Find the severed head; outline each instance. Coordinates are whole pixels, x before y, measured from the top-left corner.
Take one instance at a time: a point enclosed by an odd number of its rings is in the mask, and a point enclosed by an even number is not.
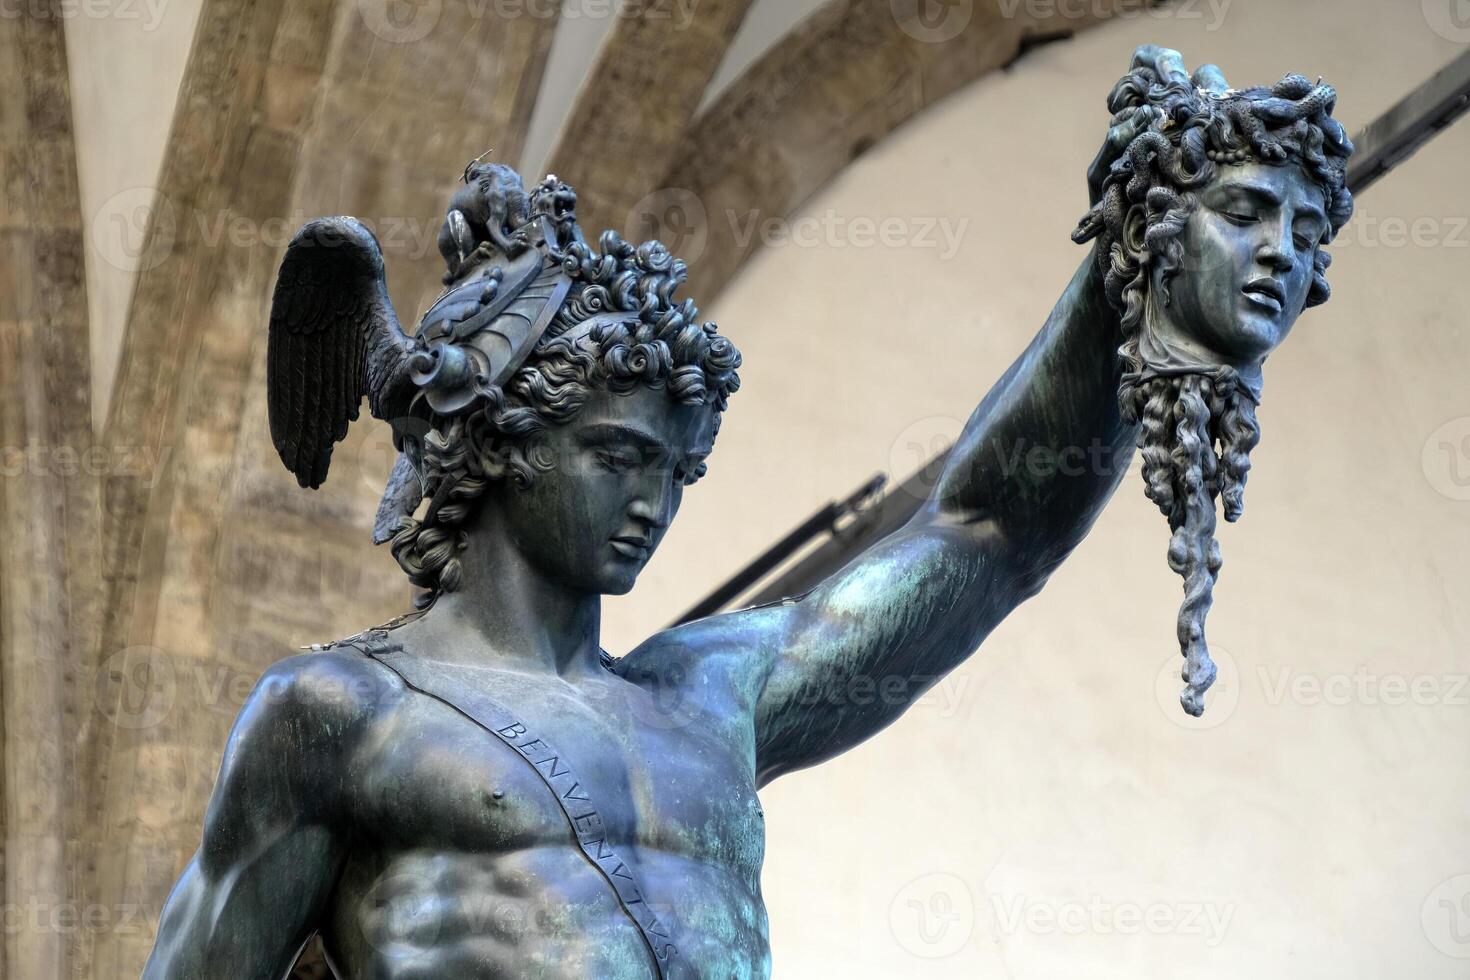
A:
[[[1354,147],[1332,115],[1337,97],[1332,87],[1292,74],[1269,88],[1231,89],[1214,65],[1188,75],[1177,52],[1144,47],[1109,97],[1115,158],[1095,189],[1097,200],[1072,237],[1080,243],[1096,240],[1108,300],[1121,314],[1124,372],[1119,398],[1125,420],[1141,425],[1140,446],[1147,495],[1167,517],[1173,534],[1168,553],[1169,566],[1184,579],[1186,597],[1176,624],[1184,660],[1182,706],[1197,717],[1217,673],[1205,640],[1205,622],[1221,560],[1215,535],[1217,498],[1229,522],[1241,517],[1251,452],[1260,440],[1256,416],[1265,359],[1283,341],[1304,309],[1329,299],[1327,245],[1350,217],[1353,209],[1345,168]]]

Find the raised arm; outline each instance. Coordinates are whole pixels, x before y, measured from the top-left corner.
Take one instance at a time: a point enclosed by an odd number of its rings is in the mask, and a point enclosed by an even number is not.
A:
[[[940,679],[966,659],[1010,611],[1040,590],[1050,575],[1081,541],[1127,471],[1139,435],[1137,426],[1123,421],[1119,407],[1121,322],[1106,296],[1096,251],[1078,269],[1038,335],[983,399],[952,450],[932,494],[909,524],[882,540],[800,600],[701,620],[657,636],[625,660],[627,671],[674,687],[689,663],[702,684],[719,677],[753,720],[752,741],[759,782],[833,757],[887,726]],[[1157,108],[1117,113],[1087,176],[1091,200],[1096,207],[1114,169],[1139,134],[1159,120]],[[1133,68],[1148,67],[1155,77],[1193,84],[1178,51],[1145,44],[1133,54]],[[1224,89],[1218,69],[1205,65],[1196,76]],[[1074,240],[1088,240],[1088,227],[1080,225]]]
[[[280,980],[314,929],[337,877],[345,850],[338,811],[346,768],[343,757],[364,714],[362,666],[339,654],[318,654],[281,661],[263,677],[237,718],[206,815],[201,846],[174,888],[164,908],[155,947],[143,973],[144,980],[202,980],[225,977],[241,980]]]
[[[754,668],[764,674],[753,686],[757,769],[762,782],[831,757],[886,727],[931,686],[970,655],[1007,613],[1039,590],[1055,567],[1080,543],[1127,468],[1137,431],[1120,420],[1117,395],[1120,372],[1118,317],[1107,303],[1091,257],[1077,272],[1042,330],[979,405],[963,431],[930,498],[909,524],[880,542],[797,603],[706,620],[695,629],[726,635],[763,651]],[[718,635],[689,641],[720,646]]]

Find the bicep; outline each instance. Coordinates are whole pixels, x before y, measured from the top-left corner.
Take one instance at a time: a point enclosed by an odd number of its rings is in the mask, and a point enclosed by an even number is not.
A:
[[[781,774],[821,762],[859,743],[897,719],[905,709],[966,658],[1012,608],[1039,588],[1040,578],[1023,570],[997,528],[983,522],[960,524],[920,520],[882,540],[802,600],[783,609],[784,622],[755,711],[758,775],[763,784]]]
[[[225,976],[271,980],[284,976],[315,929],[315,921],[331,890],[341,852],[328,830],[318,827],[285,833],[268,840],[249,841],[253,850],[224,865],[209,859],[210,836],[183,873],[170,896],[160,920],[158,938],[144,974],[144,980]]]

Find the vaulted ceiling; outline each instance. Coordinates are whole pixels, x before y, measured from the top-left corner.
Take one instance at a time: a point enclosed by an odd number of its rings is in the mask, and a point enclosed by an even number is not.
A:
[[[319,494],[302,494],[273,458],[264,413],[264,326],[276,267],[290,227],[315,214],[352,213],[376,224],[401,307],[422,307],[438,280],[437,218],[465,162],[491,146],[500,160],[525,160],[528,137],[547,147],[547,168],[580,188],[583,223],[643,236],[682,235],[693,211],[703,241],[692,284],[706,301],[735,275],[760,239],[740,236],[731,215],[787,216],[856,157],[936,100],[1016,57],[1031,39],[1090,26],[1091,20],[1036,19],[983,0],[957,31],[937,33],[912,4],[851,0],[808,4],[655,0],[601,24],[498,14],[499,6],[456,0],[407,5],[391,0],[202,0],[140,246],[131,257],[131,300],[111,312],[119,328],[115,343],[88,323],[82,212],[70,94],[79,77],[59,0],[35,0],[36,16],[0,19],[0,123],[3,127],[7,290],[0,299],[5,445],[50,447],[24,480],[5,480],[0,591],[6,886],[59,901],[157,908],[192,848],[233,710],[228,700],[153,713],[137,704],[173,703],[185,678],[207,677],[222,692],[300,645],[346,633],[401,610],[406,593],[397,570],[367,560],[369,524],[391,459],[383,431],[360,424],[338,453],[335,479]],[[152,942],[148,930],[5,935],[8,976],[136,976]],[[94,459],[58,483],[62,448]],[[790,29],[753,42],[750,27]],[[117,349],[115,377],[98,344]]]

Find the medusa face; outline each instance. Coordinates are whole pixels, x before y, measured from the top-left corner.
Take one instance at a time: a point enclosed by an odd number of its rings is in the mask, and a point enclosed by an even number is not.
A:
[[[545,576],[583,594],[624,594],[630,591],[678,512],[685,486],[695,479],[713,444],[716,414],[713,404],[682,404],[664,390],[640,385],[628,394],[617,394],[603,387],[595,388],[573,418],[541,435],[533,452],[549,464],[526,488],[502,487],[494,503],[520,556]]]
[[[1176,271],[1170,276],[1156,266],[1151,283],[1154,295],[1167,297],[1155,306],[1153,328],[1167,340],[1208,362],[1255,367],[1284,340],[1306,305],[1314,276],[1316,256],[1330,229],[1322,187],[1296,164],[1272,165],[1254,162],[1220,167],[1218,176],[1198,192],[1198,203],[1177,239],[1182,251]]]

